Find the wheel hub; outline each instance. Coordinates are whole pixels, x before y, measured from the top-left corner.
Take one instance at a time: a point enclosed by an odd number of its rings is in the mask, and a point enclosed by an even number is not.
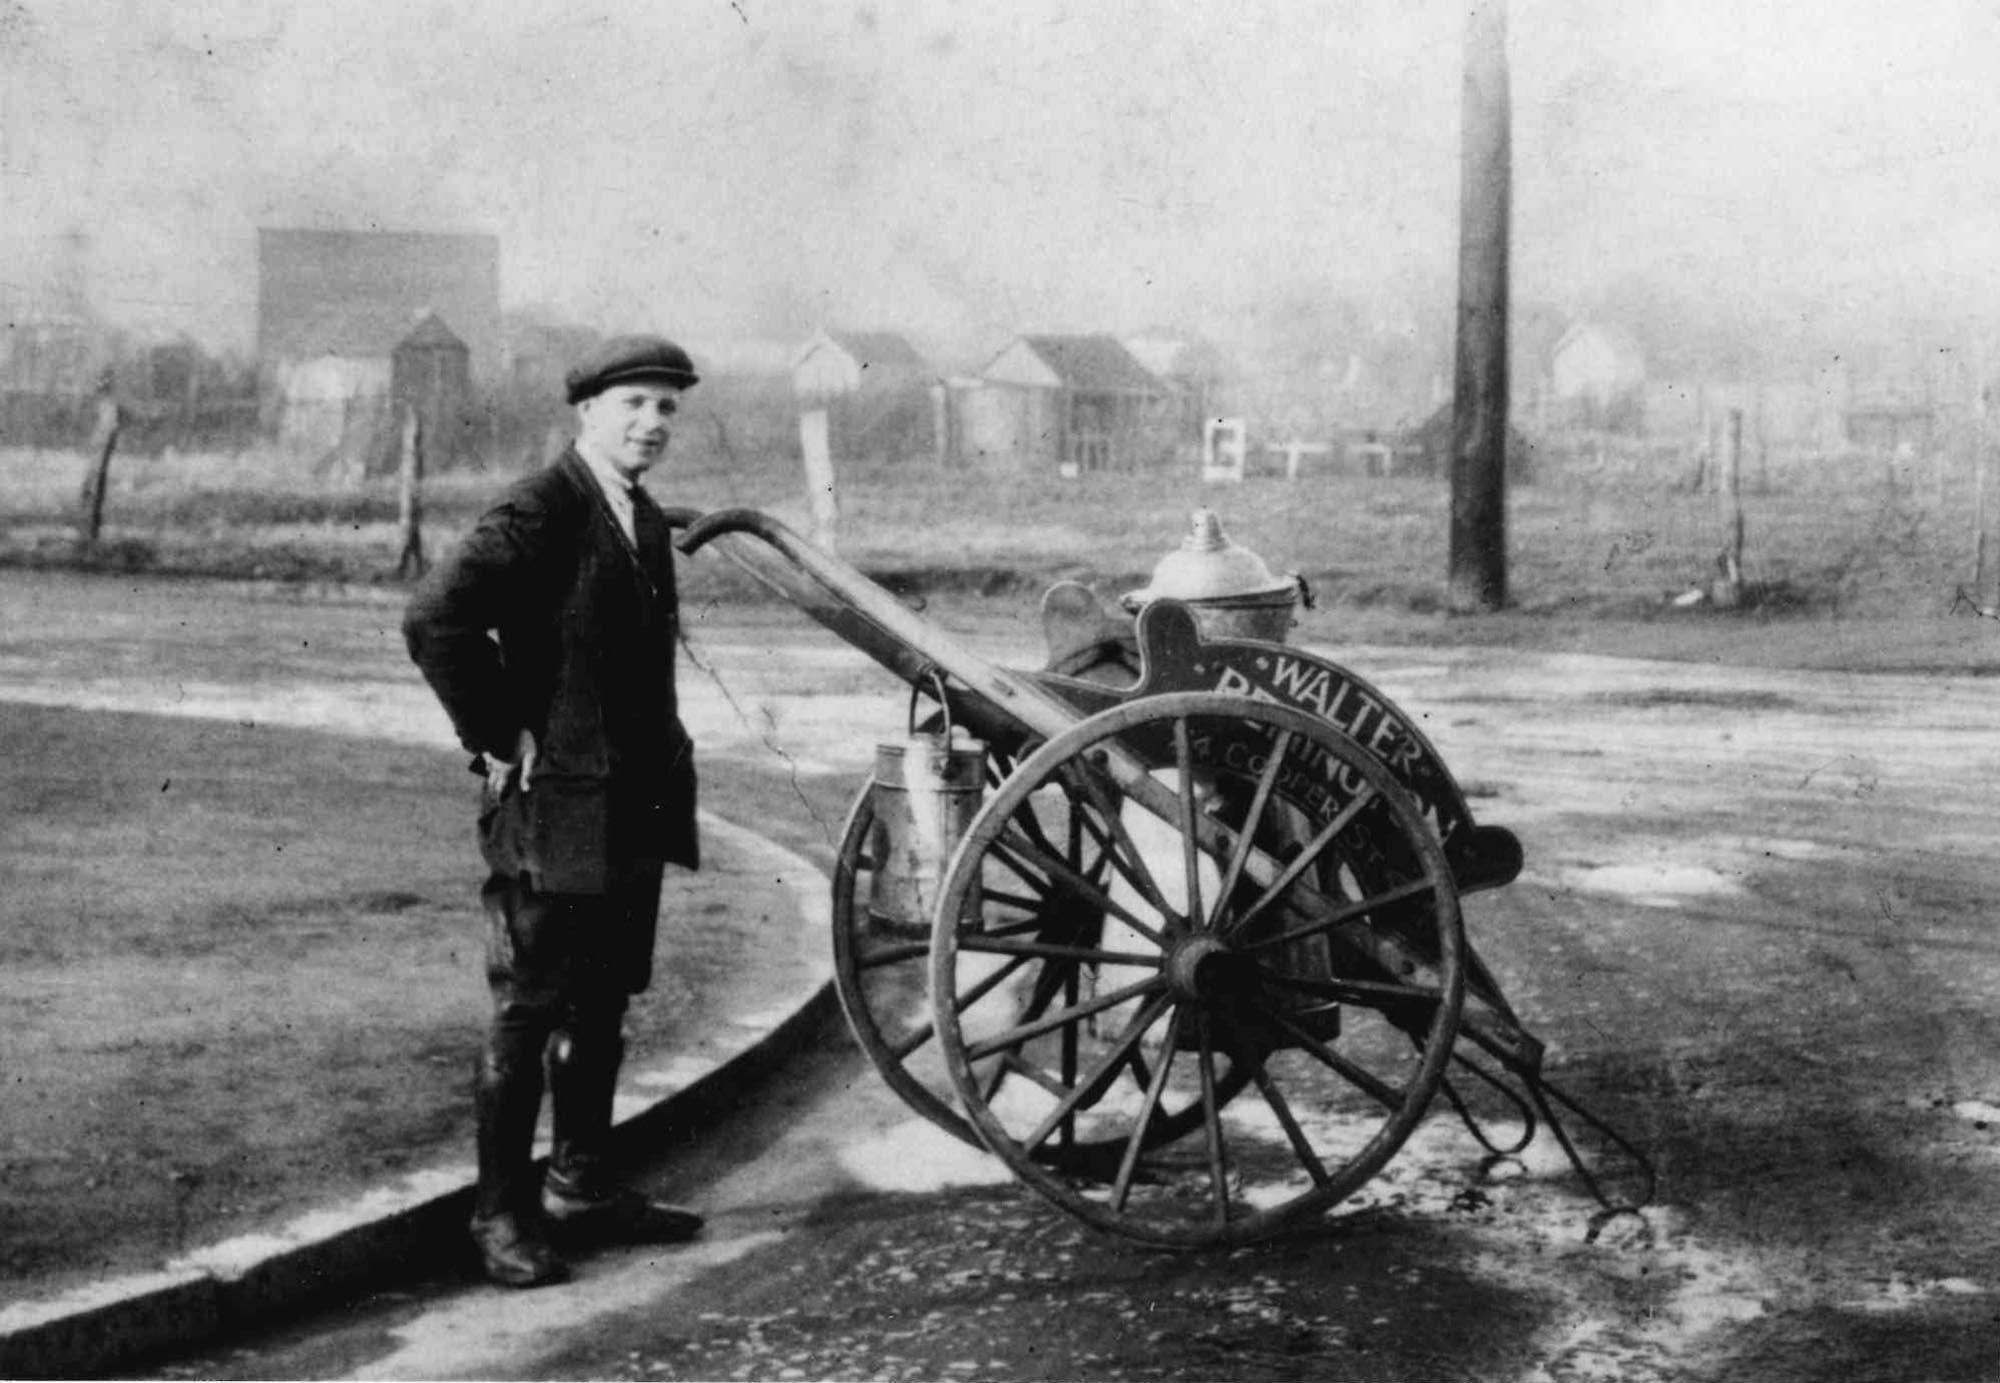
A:
[[[1165,957],[1165,973],[1172,992],[1185,1001],[1213,1001],[1226,992],[1232,992],[1241,985],[1231,983],[1231,977],[1240,975],[1241,967],[1236,954],[1226,943],[1209,933],[1199,933],[1179,938],[1171,943]]]

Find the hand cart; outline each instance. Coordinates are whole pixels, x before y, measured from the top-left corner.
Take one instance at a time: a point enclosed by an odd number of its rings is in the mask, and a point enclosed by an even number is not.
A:
[[[1460,897],[1512,882],[1523,860],[1511,832],[1474,823],[1463,793],[1412,719],[1365,679],[1327,659],[1267,640],[1207,639],[1187,604],[1157,599],[1136,615],[1137,676],[1127,686],[1057,672],[1004,670],[962,645],[853,568],[757,510],[680,517],[684,553],[717,542],[725,555],[911,687],[911,738],[884,749],[850,813],[836,859],[832,914],[836,985],[854,1036],[883,1078],[916,1113],[1001,1158],[1024,1183],[1089,1224],[1149,1244],[1195,1247],[1249,1243],[1316,1216],[1356,1192],[1389,1162],[1442,1093],[1491,1159],[1518,1155],[1544,1125],[1605,1210],[1626,1212],[1651,1200],[1656,1176],[1640,1150],[1542,1073],[1543,1053],[1465,938]]]

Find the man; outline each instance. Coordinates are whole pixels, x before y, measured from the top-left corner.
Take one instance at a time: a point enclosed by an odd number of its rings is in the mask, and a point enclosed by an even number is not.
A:
[[[567,1275],[556,1243],[612,1236],[658,1242],[691,1238],[703,1224],[695,1213],[650,1202],[613,1181],[607,1157],[628,996],[648,987],[664,865],[698,866],[692,748],[677,715],[675,684],[676,594],[666,520],[637,480],[665,457],[680,395],[698,380],[687,353],[665,338],[617,337],[581,360],[566,379],[578,437],[549,467],[515,484],[413,596],[403,626],[409,650],[484,776],[479,824],[493,1009],[476,1075],[478,1182],[471,1231],[489,1278],[507,1286],[532,1287]],[[555,1140],[547,1174],[538,1188],[530,1153],[544,1090],[544,1066]]]

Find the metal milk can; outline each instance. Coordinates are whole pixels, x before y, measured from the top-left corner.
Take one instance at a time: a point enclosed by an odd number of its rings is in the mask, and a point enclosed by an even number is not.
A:
[[[955,849],[981,807],[985,788],[986,744],[955,732],[941,686],[938,699],[944,708],[942,732],[916,730],[917,689],[912,690],[909,732],[903,741],[878,744],[870,790],[874,817],[870,846],[875,863],[868,902],[869,920],[878,932],[927,937],[943,891],[944,877]],[[977,888],[968,893],[960,924],[977,927],[984,902]]]

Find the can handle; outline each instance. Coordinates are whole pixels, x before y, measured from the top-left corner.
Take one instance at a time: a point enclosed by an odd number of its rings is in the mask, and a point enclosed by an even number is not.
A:
[[[944,676],[935,665],[928,667],[911,682],[911,692],[906,720],[908,736],[914,737],[917,733],[917,708],[919,698],[928,682],[941,709],[944,727],[944,739],[948,747],[952,739],[953,727],[949,702],[945,692]]]

